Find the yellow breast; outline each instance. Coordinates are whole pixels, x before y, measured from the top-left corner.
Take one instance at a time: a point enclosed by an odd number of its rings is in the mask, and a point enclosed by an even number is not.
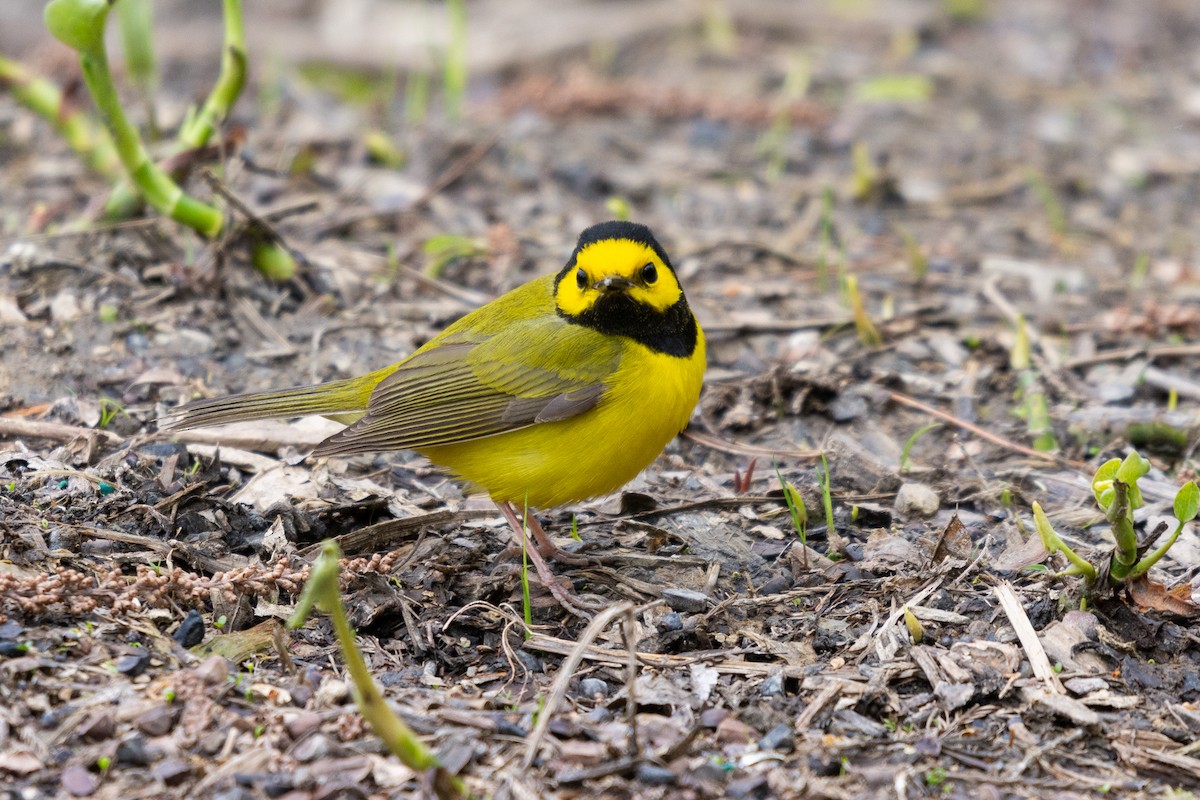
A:
[[[697,346],[690,356],[683,358],[657,353],[631,340],[624,348],[619,368],[606,383],[610,386],[594,409],[567,420],[540,424],[487,438],[424,449],[423,454],[469,483],[472,490],[485,492],[498,502],[527,503],[530,507],[550,508],[612,492],[637,476],[686,425],[699,398],[706,362],[704,333],[698,332]]]

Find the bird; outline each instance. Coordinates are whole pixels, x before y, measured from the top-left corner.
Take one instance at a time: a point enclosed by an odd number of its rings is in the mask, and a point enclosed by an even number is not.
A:
[[[562,269],[527,282],[463,316],[402,360],[361,376],[302,387],[261,391],[194,401],[168,413],[163,428],[181,430],[231,422],[322,414],[350,424],[318,444],[309,457],[343,456],[391,450],[415,450],[462,482],[467,493],[487,493],[504,515],[524,548],[526,527],[533,533],[537,548],[525,548],[547,588],[564,607],[579,614],[579,603],[556,582],[540,554],[571,561],[546,535],[528,509],[552,509],[611,493],[635,478],[687,425],[700,396],[706,365],[706,340],[668,255],[647,226],[629,221],[607,221],[585,228]],[[519,517],[514,503],[526,511]]]

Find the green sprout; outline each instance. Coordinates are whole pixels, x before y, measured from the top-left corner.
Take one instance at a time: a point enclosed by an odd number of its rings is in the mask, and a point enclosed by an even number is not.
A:
[[[86,114],[73,111],[54,124],[85,161],[100,174],[113,180],[122,166],[127,177],[115,186],[104,206],[104,217],[111,220],[132,217],[146,202],[157,211],[211,239],[225,231],[225,218],[218,209],[187,194],[178,183],[188,172],[193,161],[179,157],[204,147],[227,116],[246,82],[246,44],[241,0],[223,0],[225,37],[220,73],[209,96],[198,111],[190,112],[181,126],[171,158],[176,165],[169,173],[151,160],[137,130],[125,114],[110,68],[104,33],[113,0],[52,0],[44,10],[45,22],[50,33],[77,52],[84,80],[103,123],[96,126]],[[148,100],[156,81],[152,45],[151,16],[147,0],[126,0],[119,6],[128,69]],[[49,108],[62,106],[61,95],[53,86],[18,73],[14,78],[11,62],[0,62],[0,85],[12,85],[15,97],[44,116]],[[291,278],[296,262],[284,247],[261,236],[251,236],[251,262],[272,279]]]
[[[98,425],[99,429],[106,429],[111,423],[119,414],[124,413],[124,408],[122,404],[111,398],[104,397],[99,400],[100,414]]]
[[[373,679],[365,661],[356,644],[354,632],[339,594],[339,578],[341,551],[335,540],[326,540],[297,602],[296,610],[287,623],[290,630],[301,627],[315,608],[329,615],[352,683],[353,696],[360,712],[389,750],[411,769],[422,773],[432,771],[432,789],[439,798],[463,797],[466,792],[461,780],[444,769],[434,755],[411,728],[398,717],[388,704]]]
[[[1094,497],[1110,526],[1115,545],[1112,551],[1107,571],[1109,585],[1116,587],[1139,580],[1165,555],[1178,538],[1186,525],[1195,519],[1200,509],[1200,490],[1195,481],[1189,481],[1180,488],[1174,500],[1173,509],[1177,524],[1169,537],[1151,552],[1145,553],[1134,528],[1133,512],[1144,504],[1137,481],[1149,472],[1150,463],[1133,449],[1125,459],[1113,458],[1099,468],[1093,476],[1092,487]],[[1078,555],[1064,543],[1052,527],[1039,504],[1033,503],[1035,526],[1048,553],[1062,552],[1072,565],[1059,575],[1083,575],[1089,585],[1096,583],[1100,573],[1093,565]]]
[[[446,97],[446,109],[449,120],[456,121],[461,120],[464,97],[466,93],[467,79],[467,13],[465,0],[447,0],[450,25],[450,36],[443,66],[443,80]]]
[[[941,427],[941,423],[930,423],[916,430],[907,440],[902,449],[900,460],[899,469],[901,473],[907,472],[911,467],[910,451],[920,437],[929,432],[937,428]]]
[[[882,337],[878,329],[868,315],[858,287],[857,277],[853,275],[846,275],[846,288],[854,319],[855,326],[859,340],[864,346],[873,347],[882,344]]]
[[[178,221],[211,238],[219,234],[223,227],[223,217],[217,209],[189,196],[159,167],[151,160],[136,129],[125,115],[109,66],[104,32],[110,7],[108,0],[52,0],[45,8],[46,26],[53,35],[78,53],[83,77],[116,147],[117,153],[131,180],[148,203],[161,213]]]
[[[1058,449],[1049,412],[1048,401],[1042,388],[1039,374],[1033,366],[1029,336],[1024,318],[1018,315],[1016,322],[1016,336],[1010,355],[1010,365],[1017,374],[1019,387],[1018,394],[1021,404],[1018,414],[1026,420],[1027,430],[1033,438],[1033,447],[1040,452],[1051,452]]]
[[[777,465],[775,473],[783,494],[784,500],[789,512],[793,525],[803,546],[802,551],[803,565],[807,568],[807,530],[808,518],[806,506],[803,497],[793,484],[784,479]]]
[[[835,523],[832,504],[830,472],[825,454],[821,453],[821,460],[823,475],[821,479],[821,486],[822,500],[828,533],[831,540],[835,533]]]
[[[453,234],[439,234],[426,239],[422,248],[429,259],[424,273],[430,277],[437,277],[451,264],[457,261],[485,255],[488,249],[473,237]]]

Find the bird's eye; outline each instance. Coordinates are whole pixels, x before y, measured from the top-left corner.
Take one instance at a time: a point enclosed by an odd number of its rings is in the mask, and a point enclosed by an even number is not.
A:
[[[585,289],[588,283],[588,274],[583,268],[579,268],[576,273],[577,284],[579,289]]]
[[[653,263],[647,263],[641,270],[641,276],[643,281],[647,284],[651,284],[655,283],[658,277],[657,270]]]

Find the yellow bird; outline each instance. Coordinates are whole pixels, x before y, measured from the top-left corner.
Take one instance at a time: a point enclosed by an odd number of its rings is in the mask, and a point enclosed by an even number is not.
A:
[[[522,524],[511,504],[550,508],[612,492],[634,478],[685,427],[698,400],[706,364],[705,339],[667,255],[646,225],[611,220],[585,229],[565,266],[556,274],[532,280],[459,319],[404,360],[362,376],[305,387],[249,393],[194,402],[171,413],[166,428],[184,429],[237,421],[316,414],[358,419],[317,446],[313,456],[342,456],[383,450],[416,450],[464,481],[469,492],[487,492],[520,535]],[[530,558],[557,599],[571,607],[536,552],[530,549]],[[560,555],[530,515],[528,524],[544,553]]]

